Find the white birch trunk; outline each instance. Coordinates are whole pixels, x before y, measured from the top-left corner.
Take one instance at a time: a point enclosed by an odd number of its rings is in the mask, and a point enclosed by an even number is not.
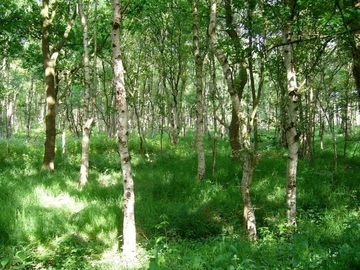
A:
[[[296,74],[293,61],[293,49],[291,44],[283,46],[283,54],[287,78],[287,96],[288,94],[287,105],[286,136],[288,147],[288,154],[286,176],[287,183],[286,184],[287,217],[288,224],[295,227],[297,226],[296,215],[296,204],[297,200],[296,187],[297,174],[298,152],[299,149],[297,129],[296,130],[298,113],[297,114],[298,100],[299,96],[297,92],[297,83]],[[285,24],[282,35],[284,43],[290,43],[292,39],[292,19],[291,19]],[[293,5],[289,4],[290,8]]]
[[[119,116],[118,122],[119,126],[118,137],[119,146],[118,150],[119,152],[122,171],[124,195],[123,216],[123,244],[122,249],[125,259],[131,261],[136,258],[136,232],[134,207],[135,201],[134,184],[132,176],[130,157],[128,146],[128,114],[126,94],[124,76],[125,78],[125,72],[122,60],[122,55],[120,49],[120,30],[122,19],[122,11],[120,8],[119,0],[112,0],[113,13],[112,24],[111,42],[114,79],[114,85]]]
[[[196,136],[197,154],[198,160],[197,179],[202,180],[205,176],[205,164],[204,141],[204,127],[203,96],[203,79],[202,75],[203,71],[203,62],[204,58],[200,54],[199,42],[199,38],[198,27],[199,29],[198,15],[197,0],[193,0],[193,45],[195,65],[196,77],[196,91],[197,95],[196,112]]]
[[[83,133],[82,136],[82,152],[81,159],[80,176],[79,185],[84,187],[88,180],[89,166],[89,150],[90,132],[91,124],[93,119],[89,117],[90,92],[90,70],[89,63],[88,40],[88,31],[87,20],[84,13],[83,4],[82,0],[78,0],[79,11],[83,32],[83,40],[84,54],[83,58],[84,66],[84,99],[83,118],[84,120],[82,128]]]

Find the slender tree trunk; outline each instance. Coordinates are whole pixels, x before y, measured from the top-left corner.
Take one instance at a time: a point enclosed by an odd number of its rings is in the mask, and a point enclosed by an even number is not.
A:
[[[15,111],[16,107],[17,91],[15,90],[13,90],[12,94],[10,91],[6,91],[5,97],[6,105],[6,137],[9,138],[11,137],[14,131],[16,126],[15,115],[16,115]]]
[[[240,129],[239,123],[239,119],[236,111],[233,107],[231,110],[231,121],[229,127],[229,136],[230,144],[232,152],[232,158],[235,160],[239,160],[240,158],[239,154],[241,147],[240,142],[239,127]]]
[[[6,60],[6,58],[3,58],[2,75],[3,78],[1,78],[4,85],[4,89],[6,89],[4,96],[3,102],[4,104],[3,105],[5,109],[5,124],[5,132],[6,138],[10,138],[12,135],[14,130],[15,122],[15,114],[16,102],[17,90],[11,90],[10,76],[9,69],[9,64]]]
[[[143,134],[141,126],[141,122],[140,117],[141,117],[138,110],[137,106],[135,103],[133,104],[135,117],[136,119],[136,123],[138,134],[140,140],[139,147],[139,151],[142,155],[144,152],[144,145],[146,144],[146,140]],[[147,150],[146,153],[147,155]]]
[[[119,116],[118,122],[119,126],[118,136],[120,161],[122,170],[123,184],[124,194],[123,198],[124,202],[123,209],[123,242],[122,251],[126,259],[131,261],[136,258],[136,238],[135,215],[134,209],[135,201],[134,185],[131,168],[130,154],[128,147],[128,120],[127,97],[125,86],[125,72],[122,60],[122,56],[120,48],[120,30],[124,9],[120,8],[119,0],[112,0],[113,15],[112,20],[111,45],[114,76],[114,84],[116,96],[116,100]]]
[[[170,141],[172,145],[177,145],[179,142],[180,131],[179,118],[178,101],[177,96],[177,92],[176,90],[176,94],[172,93],[171,92],[170,99],[171,99],[170,104],[171,111],[170,114],[170,129],[169,133],[170,137]]]
[[[43,169],[53,171],[54,169],[55,147],[56,132],[55,125],[56,113],[57,105],[56,98],[57,94],[55,91],[55,65],[58,54],[54,54],[52,59],[51,57],[50,48],[50,42],[49,37],[50,33],[50,29],[53,18],[49,17],[49,0],[43,0],[42,9],[41,13],[43,17],[42,47],[42,52],[44,64],[45,72],[45,77],[46,99],[47,109],[45,119],[46,133],[45,146],[45,150],[43,162]]]
[[[0,102],[0,138],[4,137],[4,133],[3,126],[4,125],[3,120],[4,118],[3,113],[3,109],[5,105],[5,100],[2,99]]]
[[[4,97],[0,101],[0,138],[3,137],[5,137],[6,132],[5,131],[3,128],[6,123],[6,93]],[[1,62],[0,77],[0,86],[1,86],[5,89],[6,89],[5,82],[6,62],[6,58],[4,57]]]
[[[50,5],[49,0],[43,0],[41,12],[42,18],[42,53],[45,72],[45,79],[46,99],[47,109],[45,119],[46,130],[45,149],[42,169],[47,170],[54,171],[55,148],[56,132],[56,122],[57,100],[57,89],[55,81],[56,69],[56,61],[58,56],[68,37],[70,31],[75,20],[76,14],[76,9],[66,28],[62,38],[55,48],[52,54],[50,50],[50,29],[54,18],[56,14],[56,10],[50,13],[49,12]]]
[[[286,187],[287,215],[287,220],[289,225],[295,227],[297,226],[296,214],[297,192],[296,194],[297,176],[297,172],[298,154],[299,146],[298,142],[299,136],[297,132],[297,120],[298,114],[297,112],[299,96],[297,92],[297,85],[296,74],[294,64],[292,45],[285,45],[283,49],[283,54],[287,78],[287,119],[285,128],[288,148],[288,154],[286,175],[287,183]],[[292,25],[294,14],[295,0],[288,0],[287,4],[291,14],[282,31],[283,42],[288,43],[292,41]]]
[[[66,154],[66,123],[65,125],[66,121],[64,116],[63,124],[62,137],[62,156],[64,157]]]
[[[314,94],[313,89],[314,88],[310,87],[308,95],[307,108],[307,115],[305,135],[306,141],[306,146],[304,156],[307,158],[312,159],[313,157],[313,144],[314,124]]]
[[[27,96],[26,109],[26,123],[27,137],[30,137],[31,132],[31,128],[32,110],[33,101],[34,91],[34,75],[32,75],[31,78],[30,88]]]
[[[81,160],[80,173],[79,186],[84,187],[88,181],[89,165],[89,150],[90,134],[91,126],[93,119],[90,115],[90,108],[89,110],[90,103],[90,70],[89,61],[88,38],[88,30],[87,19],[84,13],[83,4],[83,0],[78,0],[79,12],[80,17],[83,31],[83,40],[84,54],[83,58],[84,66],[84,99],[82,133],[82,151]]]
[[[200,52],[199,39],[199,28],[198,11],[197,0],[193,0],[193,6],[192,4],[193,12],[193,48],[195,64],[196,80],[196,91],[197,95],[196,107],[196,136],[197,154],[198,160],[197,177],[200,181],[205,177],[205,171],[206,167],[205,164],[204,141],[204,127],[203,96],[203,68],[204,56],[202,56]]]
[[[94,43],[93,62],[93,84],[92,105],[92,110],[91,115],[95,118],[97,115],[96,110],[95,112],[96,106],[95,108],[97,94],[98,88],[98,81],[97,76],[98,78],[97,58],[97,51],[98,47],[97,42],[97,32],[98,4],[98,0],[94,0],[94,18],[93,25],[94,23],[93,37]],[[94,119],[97,120],[99,119]],[[98,122],[100,121],[95,121]]]
[[[225,55],[217,46],[216,31],[217,9],[216,0],[211,0],[210,13],[209,33],[211,45],[214,50],[215,55],[222,66],[224,76],[227,83],[227,87],[231,98],[232,106],[233,110],[236,114],[239,120],[242,139],[243,152],[241,156],[243,160],[243,173],[242,177],[241,188],[244,205],[243,218],[247,233],[250,240],[256,240],[257,238],[256,222],[254,209],[251,203],[250,192],[250,187],[252,180],[254,165],[254,157],[252,149],[251,150],[249,131],[242,106],[240,102],[240,97],[243,89],[236,90],[233,79],[234,77],[231,68]],[[245,86],[247,77],[243,77],[243,72],[239,72],[240,82],[238,87]],[[232,25],[232,18],[226,18],[230,21],[227,22],[228,26]],[[227,8],[231,8],[231,3],[226,1]],[[228,34],[236,39],[236,37],[232,36],[233,33]],[[226,14],[232,16],[231,12]],[[230,27],[229,31],[234,31]]]
[[[360,112],[360,31],[357,26],[357,30],[354,33],[354,45],[352,48],[353,66],[352,70],[355,83],[358,95],[358,108]],[[356,14],[360,9],[360,0],[353,0],[353,7],[355,10],[353,14]],[[357,19],[353,17],[353,21],[356,21],[358,25],[359,24]]]
[[[213,141],[212,162],[212,176],[216,176],[215,175],[216,170],[217,152],[218,132],[216,114],[217,109],[216,102],[216,94],[217,90],[216,79],[216,72],[215,61],[213,53],[211,53],[210,57],[211,83],[211,90],[212,110],[213,122],[214,136]]]

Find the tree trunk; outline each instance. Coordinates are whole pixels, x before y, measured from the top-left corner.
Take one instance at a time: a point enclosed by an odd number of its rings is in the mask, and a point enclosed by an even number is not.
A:
[[[217,46],[216,31],[217,9],[216,4],[216,0],[211,0],[210,15],[209,33],[211,45],[214,50],[215,55],[222,67],[224,76],[227,83],[227,87],[231,98],[232,108],[239,120],[242,139],[242,148],[243,169],[243,173],[241,185],[242,197],[244,205],[244,225],[246,228],[247,233],[250,240],[256,240],[257,238],[256,223],[254,209],[251,204],[250,189],[253,174],[254,162],[254,156],[251,148],[250,141],[249,131],[240,99],[243,88],[236,90],[233,79],[234,75],[225,55]],[[238,87],[245,86],[247,77],[245,77],[243,72],[239,72],[239,78],[240,82]],[[228,18],[227,25],[231,33],[229,34],[232,38],[237,39],[237,37],[231,35],[233,34],[231,27],[232,23],[232,18]],[[227,8],[231,8],[231,3],[226,1]],[[227,15],[232,17],[232,13],[228,11]],[[238,61],[242,62],[242,58]],[[235,43],[237,43],[235,39]]]
[[[239,157],[240,148],[241,150],[240,142],[239,127],[240,129],[239,123],[239,119],[236,110],[233,108],[232,107],[231,114],[231,121],[229,127],[229,136],[230,144],[232,152],[232,158],[235,160],[239,160],[240,156]]]
[[[177,95],[177,91],[173,91],[170,95],[170,110],[171,108],[170,115],[170,129],[169,131],[170,141],[172,145],[177,145],[179,142],[180,131],[179,118],[178,102]]]
[[[56,9],[49,15],[49,0],[43,0],[41,12],[42,18],[42,53],[45,72],[45,81],[46,99],[47,109],[45,119],[46,130],[45,149],[42,169],[47,170],[54,171],[55,146],[56,134],[56,121],[57,99],[56,84],[55,86],[56,61],[58,56],[68,37],[70,31],[75,20],[76,14],[76,8],[72,17],[65,30],[62,38],[55,48],[53,53],[50,52],[50,29],[54,18],[56,14]]]
[[[43,159],[43,169],[53,171],[54,169],[55,148],[56,132],[56,128],[55,124],[57,104],[56,99],[57,94],[55,91],[55,65],[58,54],[54,54],[51,58],[50,47],[50,41],[49,39],[51,23],[53,18],[49,18],[49,0],[43,0],[42,9],[41,13],[43,17],[42,44],[42,52],[44,64],[45,74],[45,78],[46,100],[47,107],[45,119],[46,133],[44,158]]]
[[[358,95],[358,108],[360,112],[360,31],[357,26],[357,30],[354,33],[354,46],[352,47],[353,67],[352,69],[355,83]],[[355,12],[360,10],[360,0],[353,0],[353,8],[357,11],[354,11],[354,14],[356,14]],[[358,20],[355,18],[353,18],[353,21],[357,22],[358,25]]]
[[[84,13],[83,4],[83,0],[78,0],[79,11],[83,32],[83,40],[84,54],[83,58],[84,66],[84,98],[83,117],[82,132],[83,130],[82,139],[82,149],[81,162],[80,173],[79,186],[84,187],[88,180],[89,166],[89,146],[91,125],[93,120],[89,115],[90,97],[90,71],[89,62],[88,39],[88,32],[87,19]]]
[[[31,128],[32,110],[33,101],[34,91],[34,75],[32,75],[31,78],[30,88],[26,99],[26,129],[27,137],[30,137],[31,132]]]
[[[122,56],[120,48],[120,29],[122,21],[122,17],[124,10],[120,9],[120,5],[118,0],[112,0],[113,13],[112,22],[111,42],[114,79],[114,85],[119,116],[118,122],[119,126],[118,136],[120,161],[122,170],[124,195],[123,216],[123,247],[122,245],[123,254],[127,260],[131,261],[136,258],[136,232],[134,207],[135,201],[134,184],[131,169],[130,155],[128,147],[128,120],[127,97],[125,86],[125,72],[122,60]]]
[[[195,64],[196,80],[196,135],[197,155],[198,159],[197,178],[201,181],[205,176],[205,164],[204,141],[204,127],[203,96],[203,68],[204,56],[201,55],[200,50],[199,41],[199,37],[198,28],[199,30],[198,11],[197,0],[193,0],[193,48]]]
[[[4,127],[6,123],[6,103],[7,105],[6,98],[6,92],[4,96],[1,96],[0,105],[0,138],[3,137],[5,137],[6,133]],[[4,57],[2,60],[1,66],[0,77],[0,82],[1,80],[0,86],[1,86],[5,89],[6,89],[5,82],[6,63],[6,58]]]
[[[218,132],[216,114],[217,109],[216,102],[216,94],[217,90],[216,79],[216,72],[215,61],[213,53],[211,53],[210,58],[210,64],[211,82],[210,80],[211,87],[210,94],[211,92],[212,110],[213,122],[214,136],[213,140],[212,161],[212,176],[215,176],[216,168],[217,148],[218,136]]]
[[[293,53],[292,45],[284,45],[283,54],[287,78],[287,119],[285,128],[288,148],[288,154],[286,175],[287,183],[286,187],[287,215],[287,221],[289,225],[295,227],[297,226],[296,215],[296,207],[297,197],[296,188],[297,174],[298,152],[299,148],[298,143],[299,136],[297,132],[297,120],[298,114],[297,112],[299,95],[297,92],[297,85],[296,74],[294,66]],[[292,26],[295,4],[295,0],[289,0],[288,5],[291,14],[282,31],[283,43],[289,43],[292,41]]]

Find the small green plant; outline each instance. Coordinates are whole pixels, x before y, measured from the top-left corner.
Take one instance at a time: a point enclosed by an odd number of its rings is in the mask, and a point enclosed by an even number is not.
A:
[[[308,241],[305,235],[299,233],[295,233],[293,236],[293,243],[294,247],[293,252],[293,258],[292,262],[294,267],[298,267],[303,264],[307,265],[306,264],[309,260],[309,246]]]
[[[249,247],[247,242],[240,243],[238,240],[229,238],[224,235],[222,241],[214,249],[215,259],[213,263],[215,269],[221,270],[222,269],[231,269],[235,270],[252,269],[256,269],[256,265],[253,260],[244,256],[247,253],[246,250]]]
[[[169,229],[169,224],[168,217],[166,214],[162,214],[159,219],[160,221],[155,227],[161,234],[155,240],[155,244],[153,250],[153,255],[151,259],[150,258],[149,268],[150,270],[154,270],[159,269],[160,266],[164,265],[166,260],[165,259],[164,253],[169,251],[169,246],[168,244],[170,239],[169,238],[171,235],[172,237],[176,236],[176,230],[174,229]]]
[[[0,259],[0,264],[3,269],[17,269],[26,268],[26,267],[31,265],[31,260],[30,262],[29,257],[27,254],[27,250],[22,247],[13,247],[13,248],[6,250],[0,250],[0,254],[2,251],[5,256],[1,258]]]

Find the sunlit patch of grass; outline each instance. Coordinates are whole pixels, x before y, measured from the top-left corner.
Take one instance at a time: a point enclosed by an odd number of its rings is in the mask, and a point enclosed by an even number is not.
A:
[[[122,175],[120,170],[118,171],[110,171],[106,170],[105,172],[101,172],[97,177],[97,181],[98,181],[100,186],[103,187],[110,187],[118,184],[120,179],[122,178]]]
[[[41,206],[45,208],[60,208],[68,210],[71,213],[76,213],[80,211],[85,207],[84,203],[74,199],[73,197],[70,197],[68,193],[63,193],[56,195],[51,194],[50,192],[43,187],[38,187],[34,190],[34,194],[38,199],[40,207]]]
[[[273,191],[269,193],[266,197],[267,201],[270,203],[276,204],[277,202],[285,200],[284,199],[284,195],[286,192],[285,187],[277,187],[279,186],[275,187]]]

